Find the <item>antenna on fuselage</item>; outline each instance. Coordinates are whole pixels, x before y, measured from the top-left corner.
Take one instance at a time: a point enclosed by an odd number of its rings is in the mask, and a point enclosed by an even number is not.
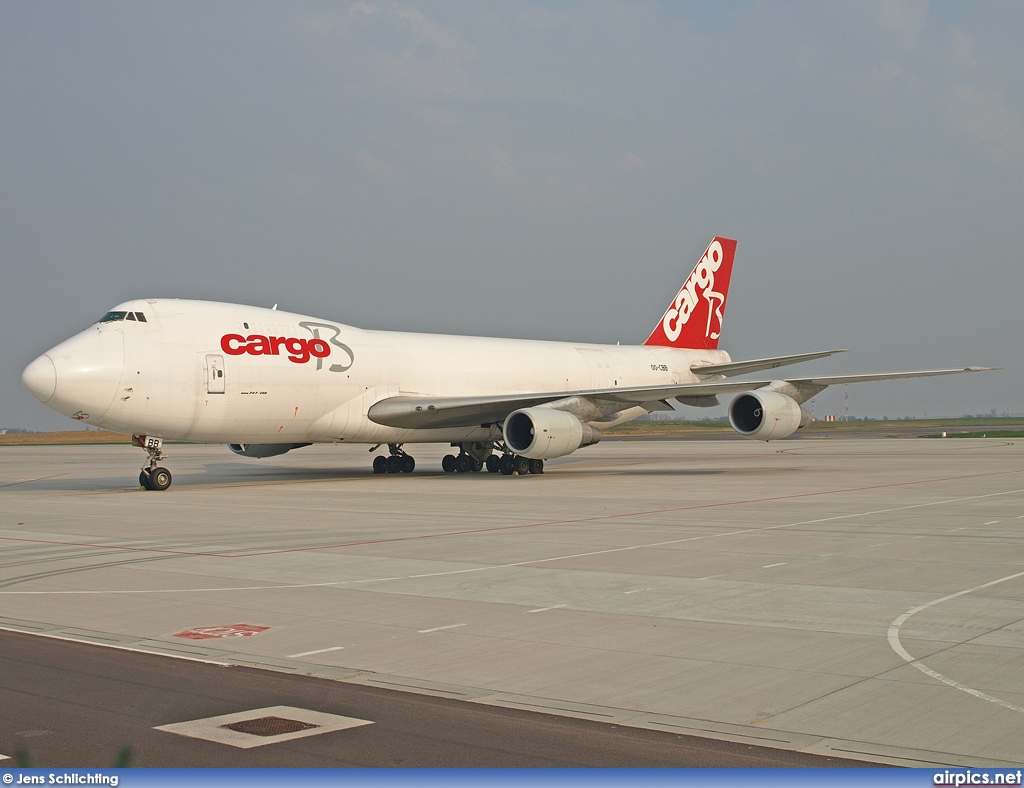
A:
[[[276,311],[278,306],[278,304],[276,303],[271,307],[272,311]]]

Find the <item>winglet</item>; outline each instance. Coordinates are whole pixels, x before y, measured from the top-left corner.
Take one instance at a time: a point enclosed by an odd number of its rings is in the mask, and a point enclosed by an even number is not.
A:
[[[697,349],[717,349],[721,331],[736,246],[736,240],[716,237],[709,246],[654,330],[644,344]]]

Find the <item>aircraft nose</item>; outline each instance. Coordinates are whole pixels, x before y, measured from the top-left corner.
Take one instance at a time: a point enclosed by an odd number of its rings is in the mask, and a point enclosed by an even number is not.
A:
[[[29,365],[22,374],[23,383],[30,393],[49,407],[72,418],[99,426],[117,394],[124,366],[123,332],[118,330],[101,330],[94,327],[78,334],[46,352]]]
[[[25,388],[38,400],[43,403],[47,403],[54,395],[57,381],[56,370],[52,360],[47,354],[38,357],[25,368],[22,375],[22,382]]]

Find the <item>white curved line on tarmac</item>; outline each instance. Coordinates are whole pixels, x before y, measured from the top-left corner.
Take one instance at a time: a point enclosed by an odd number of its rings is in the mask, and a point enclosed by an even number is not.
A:
[[[1024,714],[1024,708],[987,694],[960,683],[930,668],[912,656],[901,644],[899,634],[901,626],[912,616],[921,611],[950,600],[1024,576],[1024,572],[1020,572],[945,596],[914,608],[896,618],[890,625],[888,631],[888,641],[893,650],[908,663],[927,675],[952,687],[978,698]]]
[[[355,580],[333,581],[314,583],[250,586],[236,587],[112,590],[22,591],[0,591],[0,595],[103,595],[201,593],[297,589],[353,585],[439,577],[528,566],[571,559],[653,548],[690,542],[778,530],[805,525],[810,525],[960,502],[1024,493],[1023,489],[929,502],[835,516],[759,528],[752,528],[720,533],[699,535],[672,540],[570,554],[510,563],[411,575]]]

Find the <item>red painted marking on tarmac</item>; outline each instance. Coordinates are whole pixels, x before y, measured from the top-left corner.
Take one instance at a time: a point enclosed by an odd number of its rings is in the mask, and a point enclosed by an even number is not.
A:
[[[13,486],[56,478],[69,475],[69,472],[30,479],[22,480],[17,481],[0,485],[0,488],[12,487]]]
[[[241,624],[224,625],[208,627],[198,627],[174,634],[174,637],[197,640],[217,638],[244,637],[250,637],[260,632],[267,631],[271,627],[239,623]]]
[[[943,483],[1003,475],[1023,474],[1024,469],[1017,470],[919,480],[915,481],[830,490],[764,498],[693,505],[663,509],[645,510],[578,518],[475,529],[340,543],[232,554],[124,546],[107,544],[70,542],[9,537],[0,537],[0,541],[86,547],[98,549],[140,552],[184,556],[234,559],[362,546],[506,531],[540,527],[602,521],[697,510],[749,505],[804,498],[928,484]]]

